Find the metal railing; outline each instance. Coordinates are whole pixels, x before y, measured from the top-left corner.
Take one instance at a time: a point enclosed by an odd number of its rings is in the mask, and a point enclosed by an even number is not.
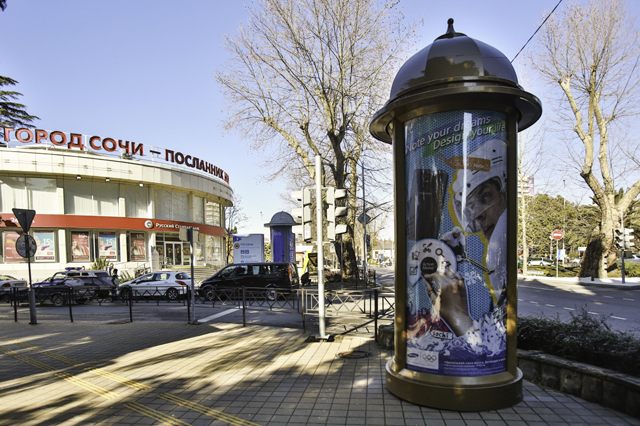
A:
[[[302,289],[292,290],[272,288],[239,287],[241,288],[217,288],[203,293],[197,291],[194,298],[196,304],[209,305],[213,308],[230,309],[242,309],[244,327],[246,324],[247,310],[265,310],[273,312],[296,313],[301,315],[303,330],[306,334],[306,319],[308,315],[317,316],[319,312],[319,299],[317,289]],[[88,286],[80,287],[53,286],[34,289],[36,304],[41,306],[47,304],[58,306],[68,306],[70,322],[73,322],[73,306],[95,302],[100,306],[104,304],[121,304],[128,307],[129,321],[133,323],[135,307],[150,304],[180,304],[186,307],[187,322],[190,322],[191,298],[189,288],[175,294],[163,289],[136,290],[129,288],[119,294],[100,287]],[[376,338],[379,318],[393,313],[395,308],[395,294],[375,288],[360,290],[330,290],[325,292],[325,312],[333,318],[358,317],[367,319],[365,324],[374,323]],[[20,304],[28,303],[28,290],[13,288],[10,292],[2,294],[0,301],[9,302],[14,309],[14,321],[18,322],[18,308]]]

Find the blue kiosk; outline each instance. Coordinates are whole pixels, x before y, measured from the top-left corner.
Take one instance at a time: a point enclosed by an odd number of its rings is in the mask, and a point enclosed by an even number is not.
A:
[[[283,211],[275,214],[272,218],[270,222],[265,224],[265,227],[269,227],[271,230],[271,234],[272,262],[295,262],[295,235],[292,231],[292,227],[298,224],[289,213]]]

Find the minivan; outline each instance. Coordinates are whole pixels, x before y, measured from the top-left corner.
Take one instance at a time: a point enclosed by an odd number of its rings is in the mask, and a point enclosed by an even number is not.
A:
[[[271,301],[276,300],[279,291],[290,291],[300,288],[300,282],[297,269],[295,263],[279,262],[260,262],[258,263],[246,263],[232,264],[228,265],[210,277],[202,281],[199,286],[199,294],[208,301],[215,299],[215,291],[218,289],[236,289],[244,287],[249,288],[263,288],[267,289],[266,298]]]

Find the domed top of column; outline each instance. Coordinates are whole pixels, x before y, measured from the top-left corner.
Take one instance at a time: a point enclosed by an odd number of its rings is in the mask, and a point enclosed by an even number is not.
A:
[[[471,80],[487,77],[499,78],[517,84],[518,80],[514,69],[509,60],[497,49],[483,42],[473,39],[462,33],[455,32],[453,25],[454,20],[449,18],[447,32],[439,37],[431,44],[424,48],[409,59],[401,68],[396,76],[391,90],[390,99],[392,100],[401,95],[436,84],[454,80]]]
[[[449,19],[447,32],[407,60],[397,73],[391,89],[389,101],[374,116],[370,125],[370,132],[376,138],[385,142],[391,142],[392,127],[391,123],[396,119],[404,121],[414,117],[440,111],[459,109],[488,109],[501,110],[513,107],[517,112],[518,131],[523,130],[535,123],[542,115],[542,106],[537,97],[523,90],[519,84],[515,70],[503,53],[491,46],[454,30],[453,19]]]

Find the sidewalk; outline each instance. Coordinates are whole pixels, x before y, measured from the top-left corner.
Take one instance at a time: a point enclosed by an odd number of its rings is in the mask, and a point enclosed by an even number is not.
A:
[[[622,289],[640,289],[640,278],[636,277],[625,277],[625,283],[622,283],[622,278],[593,278],[593,279],[585,277],[552,277],[532,275],[524,275],[518,274],[518,281],[550,281],[579,284],[588,286],[590,285],[604,287],[612,287]]]
[[[417,406],[398,399],[385,389],[385,365],[392,355],[392,351],[380,350],[368,334],[345,336],[340,342],[306,343],[309,336],[293,329],[225,324],[205,324],[194,326],[174,323],[141,321],[134,323],[45,323],[33,326],[23,323],[4,322],[0,332],[0,425],[398,425],[458,426],[495,425],[640,425],[640,420],[583,400],[525,382],[523,402],[511,408],[491,412],[471,413],[446,411]]]

